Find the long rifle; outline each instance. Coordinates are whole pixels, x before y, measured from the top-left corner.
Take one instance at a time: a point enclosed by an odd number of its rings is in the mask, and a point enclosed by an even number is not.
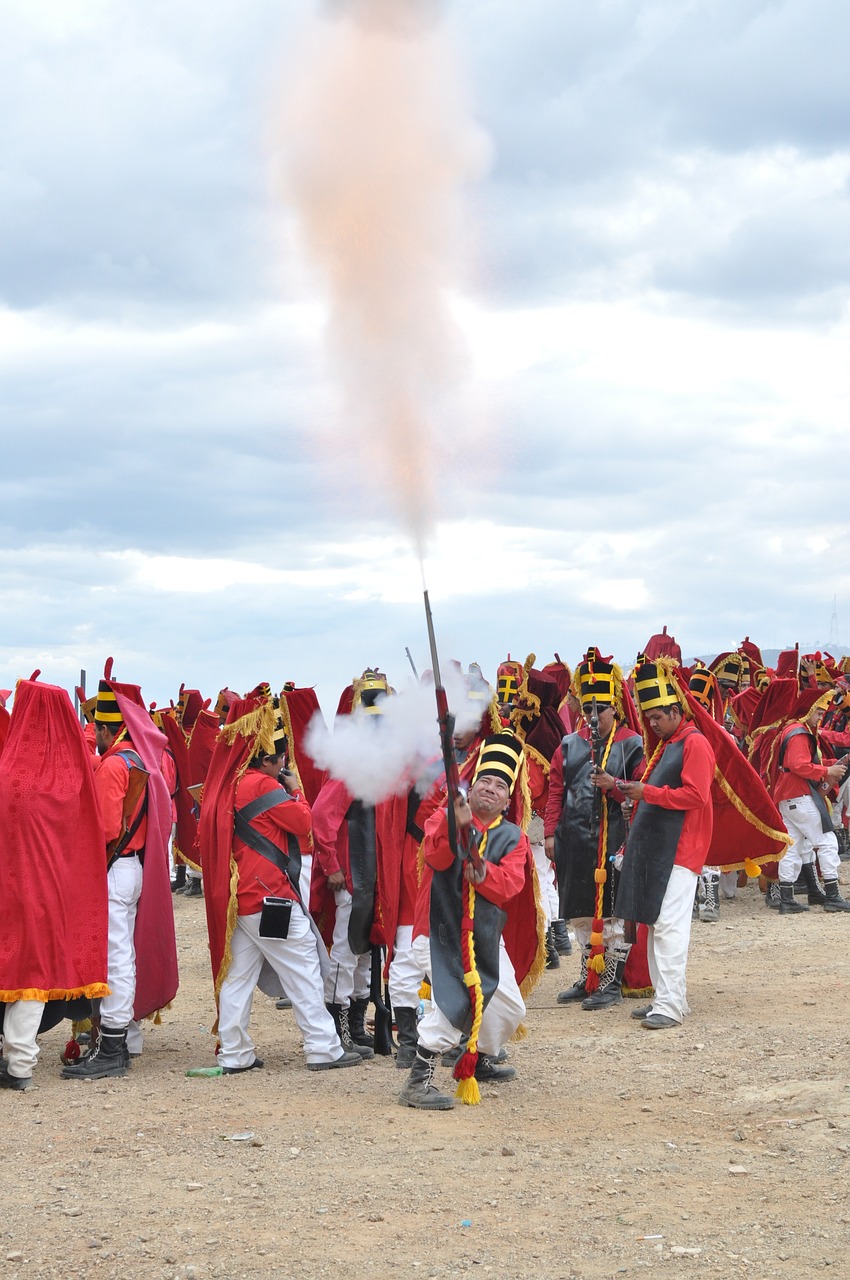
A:
[[[425,589],[424,601],[434,681],[442,755],[444,766],[448,799],[447,810],[449,844],[454,854],[462,859],[469,858],[477,871],[482,861],[474,842],[470,839],[469,825],[458,828],[455,815],[455,801],[461,793],[458,765],[453,743],[453,737],[455,718],[449,710],[446,690],[442,686],[436,642],[428,593]]]

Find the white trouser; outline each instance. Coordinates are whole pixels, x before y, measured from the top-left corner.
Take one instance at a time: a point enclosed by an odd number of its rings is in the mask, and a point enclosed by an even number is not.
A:
[[[299,877],[299,889],[303,903],[309,907],[313,861],[313,854],[309,853],[302,853],[301,858],[301,869]]]
[[[514,1034],[526,1012],[526,1008],[516,981],[515,973],[503,941],[500,940],[499,961],[499,983],[483,1013],[478,1039],[478,1048],[484,1055],[495,1056]],[[418,1024],[419,1043],[430,1052],[444,1052],[459,1045],[463,1032],[448,1021],[433,1000],[430,1007]]]
[[[607,951],[624,940],[624,922],[617,918],[604,919],[602,932],[603,944]],[[584,948],[590,948],[590,938],[592,931],[592,918],[588,917],[571,919],[571,924],[576,936],[578,944]]]
[[[308,919],[299,904],[293,903],[287,939],[260,938],[259,933],[260,913],[238,917],[231,939],[231,964],[220,991],[218,1032],[220,1044],[218,1064],[223,1067],[249,1067],[256,1056],[248,1028],[255,988],[265,959],[278,975],[292,1003],[293,1014],[304,1041],[305,1056],[308,1063],[332,1062],[339,1058],[343,1050],[332,1019],[325,1008],[317,947]]]
[[[142,1054],[144,1040],[141,1024],[135,1020],[131,1020],[128,1026],[126,1043],[128,1052],[134,1056],[138,1056]]]
[[[655,992],[650,1011],[672,1018],[679,1023],[690,1011],[686,996],[686,969],[697,874],[685,867],[674,865],[666,888],[658,918],[648,929],[647,954],[650,976]]]
[[[10,1076],[18,1078],[28,1078],[32,1076],[40,1051],[36,1039],[44,1009],[44,1003],[40,1001],[22,1000],[6,1005],[3,1026],[4,1053],[8,1061],[8,1071]]]
[[[110,1029],[126,1028],[133,1017],[136,986],[136,957],[134,934],[138,902],[142,890],[143,870],[137,855],[116,858],[108,873],[108,966],[107,981],[111,993],[101,999],[101,1023]]]
[[[540,890],[541,903],[547,924],[559,918],[559,899],[556,883],[554,864],[546,855],[543,842],[531,844]]]
[[[821,816],[811,795],[804,795],[787,800],[780,800],[778,807],[788,832],[793,841],[779,863],[779,879],[782,884],[793,884],[799,876],[803,862],[805,846],[808,840],[816,853],[824,880],[837,880],[840,865],[837,837],[833,831],[826,832],[822,830]]]
[[[348,929],[352,905],[352,895],[344,888],[335,892],[336,912],[332,946],[330,952],[330,969],[324,981],[324,993],[326,1002],[348,1007],[351,1000],[367,998],[369,993],[371,970],[371,952],[356,955],[352,952],[348,939]]]
[[[420,1000],[419,989],[425,975],[413,946],[412,937],[413,929],[412,925],[399,925],[396,931],[393,954],[389,969],[389,979],[388,983],[391,1003],[394,1007],[418,1008]]]
[[[722,871],[720,874],[720,884],[721,896],[726,900],[733,900],[737,897],[738,871]]]
[[[187,866],[186,870],[187,880],[195,880],[200,881],[202,878],[202,872],[197,871]]]

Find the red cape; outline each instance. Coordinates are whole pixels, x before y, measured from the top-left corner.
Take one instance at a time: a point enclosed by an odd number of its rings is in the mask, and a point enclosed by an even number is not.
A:
[[[0,830],[4,834],[0,865],[0,997],[1,1001],[70,999],[78,996],[101,997],[108,994],[106,860],[102,826],[88,748],[66,690],[32,681],[20,681],[0,766]]]
[[[163,713],[161,719],[163,733],[174,758],[177,775],[177,790],[174,797],[176,816],[176,834],[172,849],[175,863],[184,863],[196,870],[197,821],[192,798],[186,787],[204,779],[192,777],[186,736],[173,714]]]

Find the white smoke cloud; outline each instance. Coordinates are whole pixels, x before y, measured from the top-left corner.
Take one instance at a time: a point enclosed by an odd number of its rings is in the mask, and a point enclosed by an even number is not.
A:
[[[434,688],[431,684],[417,683],[383,700],[381,715],[356,714],[336,718],[332,734],[328,731],[320,715],[315,716],[307,730],[306,749],[319,768],[327,769],[332,777],[343,781],[354,798],[374,804],[394,794],[400,794],[417,782],[424,786],[442,768]],[[446,672],[443,681],[450,709],[456,715],[456,731],[463,732],[478,726],[485,703],[468,699],[464,678],[453,668]]]

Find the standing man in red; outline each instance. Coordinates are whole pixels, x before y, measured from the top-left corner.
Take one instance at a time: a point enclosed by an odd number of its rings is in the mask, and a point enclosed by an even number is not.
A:
[[[220,1046],[217,1060],[224,1074],[240,1074],[265,1065],[255,1052],[249,1024],[255,987],[279,997],[285,987],[303,1040],[308,1070],[317,1071],[360,1064],[360,1055],[345,1050],[323,1001],[321,965],[323,949],[299,892],[300,840],[309,834],[311,808],[298,789],[296,776],[284,767],[287,740],[266,684],[234,703],[215,748],[204,787],[198,838],[206,890],[206,909]],[[286,922],[264,920],[265,898],[277,899]]]
[[[846,774],[845,761],[824,764],[818,742],[818,729],[832,698],[832,691],[815,688],[802,689],[788,723],[780,732],[778,748],[773,754],[770,773],[771,793],[793,841],[779,863],[780,899],[779,914],[794,914],[810,909],[794,899],[794,886],[803,869],[805,853],[808,845],[815,851],[823,878],[826,897],[823,909],[828,912],[850,912],[850,903],[841,896],[838,883],[839,861],[838,843],[825,795],[830,788],[840,786]]]
[[[668,664],[645,662],[634,673],[636,698],[646,726],[649,759],[641,781],[619,782],[620,789],[630,800],[639,801],[627,840],[614,909],[615,916],[649,925],[647,951],[650,975],[656,993],[651,1005],[633,1013],[647,1030],[666,1029],[680,1025],[690,1011],[686,995],[686,968],[696,883],[711,844],[713,818],[711,791],[716,760],[711,746],[693,722],[686,699],[677,692]]]
[[[177,961],[168,867],[168,843],[171,827],[171,799],[161,768],[166,739],[151,720],[138,687],[112,681],[110,657],[99,685],[94,725],[99,756],[95,763],[95,786],[100,806],[108,874],[108,984],[111,992],[101,1000],[99,1040],[96,1049],[80,1062],[64,1067],[62,1075],[70,1079],[95,1079],[126,1075],[128,1067],[127,1034],[129,1024],[154,1014],[170,1003],[177,991]],[[137,792],[138,771],[147,776]]]

